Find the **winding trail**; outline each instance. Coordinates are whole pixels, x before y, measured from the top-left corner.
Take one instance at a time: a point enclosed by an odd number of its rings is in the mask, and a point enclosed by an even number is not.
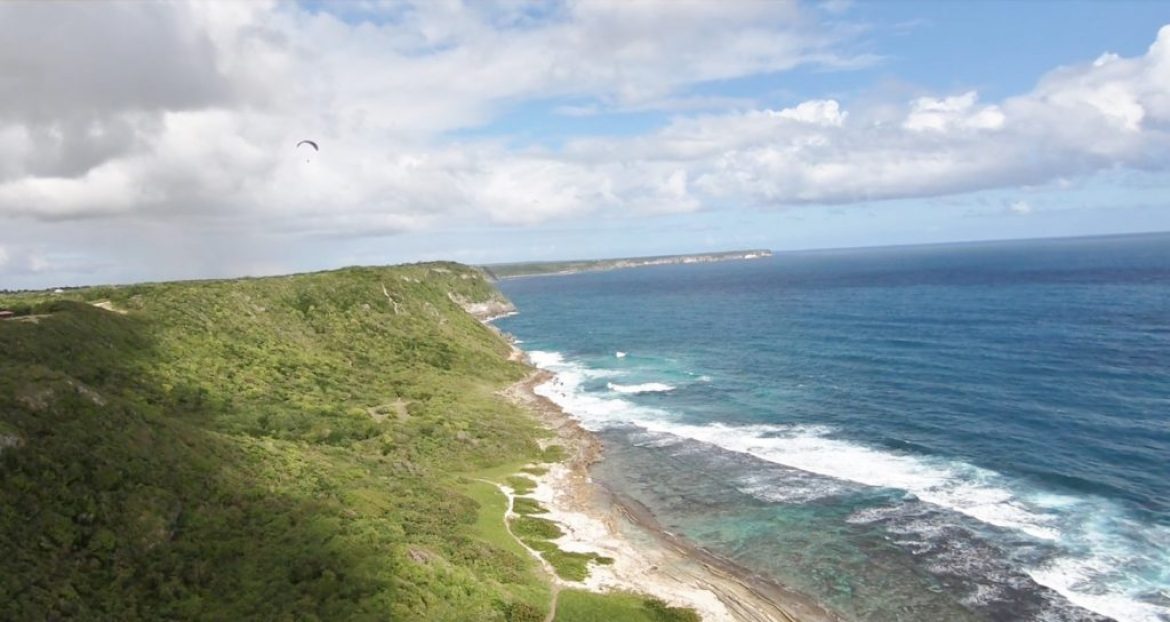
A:
[[[506,530],[529,554],[536,558],[550,578],[550,588],[551,594],[549,610],[543,622],[554,622],[560,592],[562,588],[561,582],[556,573],[555,568],[536,551],[530,547],[512,531],[509,519],[515,516],[514,507],[515,494],[506,486],[490,480],[479,478],[474,478],[478,481],[495,486],[507,498],[507,505],[502,519]]]

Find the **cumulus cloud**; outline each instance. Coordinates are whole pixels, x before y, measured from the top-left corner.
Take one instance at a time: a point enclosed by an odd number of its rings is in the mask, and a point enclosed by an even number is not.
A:
[[[839,103],[833,100],[816,100],[803,102],[797,106],[776,111],[766,110],[767,115],[786,119],[790,119],[811,124],[838,127],[843,125],[847,113],[841,111]]]
[[[732,202],[778,206],[813,203],[840,203],[953,194],[993,188],[1039,184],[1123,166],[1145,169],[1165,169],[1170,163],[1170,29],[1168,25],[1145,54],[1131,59],[1110,55],[1091,63],[1059,69],[1041,78],[1033,91],[993,104],[981,104],[975,91],[940,97],[920,97],[904,103],[894,119],[865,110],[853,115],[834,101],[812,100],[789,108],[681,118],[652,135],[621,141],[579,141],[578,155],[599,160],[623,157],[685,166],[703,203]]]
[[[323,223],[364,232],[410,230],[468,217],[508,224],[529,223],[609,206],[639,205],[655,209],[658,195],[688,206],[673,168],[642,184],[620,179],[621,170],[600,171],[548,154],[517,153],[492,143],[459,143],[444,137],[452,130],[482,125],[508,103],[530,98],[579,97],[612,109],[711,108],[718,99],[672,96],[676,89],[699,82],[788,69],[803,64],[836,65],[854,61],[832,53],[833,36],[806,18],[794,2],[745,2],[719,7],[704,3],[661,4],[593,0],[543,5],[417,2],[366,3],[351,6],[361,19],[344,20],[333,14],[273,3],[5,3],[0,6],[0,45],[7,63],[0,98],[13,103],[0,109],[0,215],[50,220],[121,216],[236,222],[280,217],[281,227],[319,230]],[[307,135],[319,140],[325,151],[308,166],[288,147]],[[633,165],[642,174],[661,167]]]
[[[947,132],[963,129],[974,130],[994,130],[1003,127],[1005,116],[997,106],[975,107],[978,96],[973,90],[961,95],[939,99],[927,97],[922,97],[911,102],[910,111],[903,123],[903,128],[913,131],[924,131]]]

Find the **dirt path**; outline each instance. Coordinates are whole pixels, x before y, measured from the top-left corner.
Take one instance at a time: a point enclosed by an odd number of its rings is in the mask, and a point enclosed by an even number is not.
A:
[[[560,587],[557,583],[552,583],[552,593],[550,601],[550,609],[543,622],[553,622],[556,616]]]
[[[509,519],[516,515],[514,511],[514,504],[515,496],[509,488],[501,484],[486,479],[476,478],[476,481],[487,483],[496,487],[507,498],[507,504],[503,518],[505,529],[529,554],[536,558],[550,578],[550,588],[551,594],[549,610],[543,622],[553,622],[555,618],[561,584],[554,567],[540,555],[538,551],[531,548],[512,531]]]

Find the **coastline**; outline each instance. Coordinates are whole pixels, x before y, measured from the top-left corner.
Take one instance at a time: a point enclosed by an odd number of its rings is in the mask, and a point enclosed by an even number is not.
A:
[[[552,401],[535,393],[535,388],[554,376],[550,371],[534,370],[530,375],[501,392],[508,400],[529,410],[553,435],[549,442],[564,445],[569,457],[534,479],[539,483],[532,495],[550,511],[546,517],[559,523],[567,535],[555,541],[564,551],[592,551],[614,559],[612,566],[591,565],[589,579],[575,586],[592,591],[630,591],[648,594],[675,606],[693,607],[705,621],[752,622],[826,622],[840,619],[818,603],[775,582],[751,572],[680,537],[665,531],[648,509],[632,499],[621,497],[590,478],[589,466],[603,459],[601,442]],[[527,360],[522,350],[513,346],[512,360]]]
[[[575,260],[548,262],[527,262],[512,264],[499,264],[480,266],[480,270],[485,270],[496,281],[521,278],[571,275],[589,272],[600,272],[644,267],[751,260],[772,257],[772,251],[767,249],[755,249],[694,254],[620,258],[593,260]],[[498,275],[497,271],[518,269],[528,268],[535,271],[506,272]]]

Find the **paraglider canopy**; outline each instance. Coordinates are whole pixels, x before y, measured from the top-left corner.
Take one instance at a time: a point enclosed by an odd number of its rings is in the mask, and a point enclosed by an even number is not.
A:
[[[318,144],[314,141],[305,139],[298,142],[295,148],[299,153],[299,148],[303,145],[307,145],[311,147],[315,152],[319,152],[319,148]],[[307,157],[305,161],[307,163],[311,162],[312,157]],[[309,154],[307,155],[311,156],[314,154]]]

